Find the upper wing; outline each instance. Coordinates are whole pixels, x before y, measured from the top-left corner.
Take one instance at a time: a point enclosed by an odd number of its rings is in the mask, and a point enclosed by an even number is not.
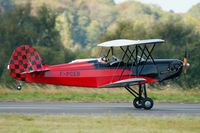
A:
[[[123,39],[119,39],[117,40],[113,40],[101,43],[102,44],[98,44],[98,46],[103,47],[119,47],[128,46],[137,45],[141,45],[156,44],[160,44],[164,42],[164,40],[160,39],[156,39],[140,40],[133,40]]]
[[[105,88],[120,87],[123,87],[128,86],[135,85],[139,83],[141,83],[147,81],[143,78],[132,78],[130,79],[120,80],[113,83],[102,86],[100,87],[102,88],[106,87]]]

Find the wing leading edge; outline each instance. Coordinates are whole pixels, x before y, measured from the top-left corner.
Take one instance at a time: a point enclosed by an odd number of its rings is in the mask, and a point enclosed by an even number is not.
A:
[[[106,88],[119,87],[123,87],[135,85],[139,83],[142,83],[146,81],[144,78],[132,78],[130,79],[120,80],[113,83],[102,86],[100,87],[102,88]]]

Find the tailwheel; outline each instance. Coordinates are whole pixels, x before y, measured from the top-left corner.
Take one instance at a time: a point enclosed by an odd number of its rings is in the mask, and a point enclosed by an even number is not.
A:
[[[138,109],[140,109],[144,106],[142,106],[143,98],[136,97],[133,101],[133,106]]]
[[[152,99],[148,97],[147,97],[143,99],[142,102],[142,106],[145,110],[149,110],[153,107],[154,103]]]
[[[17,90],[21,90],[22,88],[22,82],[18,82],[20,83],[16,84],[16,88]]]
[[[22,86],[21,85],[17,85],[16,88],[17,90],[21,90],[22,88]]]

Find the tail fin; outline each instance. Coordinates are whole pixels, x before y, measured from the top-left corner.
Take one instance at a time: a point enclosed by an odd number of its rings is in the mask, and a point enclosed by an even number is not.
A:
[[[8,69],[12,77],[18,80],[26,81],[26,73],[31,73],[37,71],[41,71],[45,69],[43,63],[42,65],[42,60],[37,51],[33,48],[28,45],[23,45],[18,47],[14,50],[14,51],[10,59],[9,66],[8,64]]]

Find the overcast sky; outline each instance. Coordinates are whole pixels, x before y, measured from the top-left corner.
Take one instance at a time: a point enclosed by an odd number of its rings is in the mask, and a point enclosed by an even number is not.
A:
[[[192,6],[198,3],[200,3],[200,0],[137,0],[135,1],[140,1],[144,3],[149,3],[159,5],[163,9],[167,11],[172,10],[179,13],[183,13],[188,11]],[[121,3],[119,2],[128,1],[126,0],[115,0],[116,3]]]

